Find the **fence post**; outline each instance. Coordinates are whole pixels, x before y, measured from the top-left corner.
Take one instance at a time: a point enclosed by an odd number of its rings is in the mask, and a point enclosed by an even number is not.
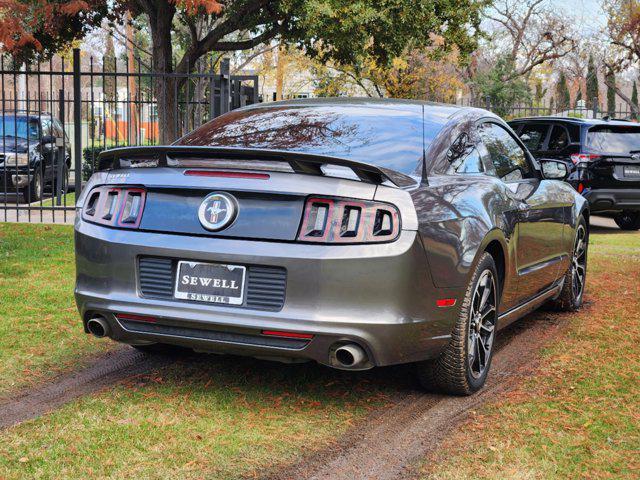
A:
[[[55,165],[55,180],[53,183],[54,193],[56,205],[60,206],[62,204],[63,168],[63,164],[65,161],[65,155],[64,138],[60,139],[56,135],[54,139],[54,149],[53,147],[54,155],[52,170]],[[64,90],[60,89],[59,92],[59,120],[63,127],[63,134],[64,136],[65,113],[65,101]],[[59,144],[62,140],[62,146]]]
[[[593,117],[595,120],[598,116],[598,100],[599,99],[595,98],[593,100]]]
[[[253,84],[253,104],[257,104],[259,100],[259,78],[257,75],[254,77]]]
[[[230,96],[230,58],[223,58],[221,62],[220,71],[220,115],[229,112]]]
[[[80,49],[74,47],[73,52],[73,86],[74,90],[73,99],[74,121],[74,167],[75,173],[74,177],[75,185],[75,194],[79,196],[82,186],[81,182],[82,178],[82,155],[81,140],[82,136],[81,123],[81,70]]]

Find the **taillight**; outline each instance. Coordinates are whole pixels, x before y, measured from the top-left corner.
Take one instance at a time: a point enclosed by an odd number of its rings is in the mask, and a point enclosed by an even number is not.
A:
[[[110,226],[115,226],[125,228],[138,228],[142,217],[146,196],[146,192],[143,188],[115,187],[99,187],[92,190],[87,197],[82,214],[83,219],[92,222]]]
[[[575,153],[570,155],[571,161],[576,165],[580,163],[587,163],[598,159],[602,156],[594,154],[589,154]]]
[[[375,243],[388,242],[396,239],[400,230],[400,217],[398,209],[390,204],[368,201],[315,197],[307,199],[303,215],[302,224],[297,240],[301,241],[323,243]]]
[[[186,170],[183,175],[192,176],[214,177],[223,178],[232,178],[255,179],[268,180],[270,177],[270,175],[265,173],[243,172],[233,171],[225,171],[203,170]]]

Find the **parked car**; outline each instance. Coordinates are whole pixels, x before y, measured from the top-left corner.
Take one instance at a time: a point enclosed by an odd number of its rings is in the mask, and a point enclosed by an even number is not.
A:
[[[47,113],[28,113],[19,111],[0,113],[0,193],[16,193],[23,196],[25,202],[34,202],[41,199],[46,185],[51,185],[53,190],[57,178],[61,178],[60,188],[65,192],[69,182],[71,151],[70,144],[59,120]],[[64,161],[60,170],[62,177],[58,177],[58,159],[60,151],[64,151]],[[61,142],[64,148],[59,148]]]
[[[547,158],[563,161],[568,168],[569,174],[567,181],[589,201],[591,212],[612,216],[619,227],[624,230],[640,230],[640,125],[626,121],[581,119],[577,118],[545,117],[533,117],[514,120],[510,124],[536,158]]]
[[[423,386],[456,394],[469,394],[481,388],[489,371],[496,331],[548,301],[564,311],[581,307],[586,276],[589,213],[586,200],[560,178],[567,174],[563,162],[544,161],[541,169],[507,123],[485,110],[410,101],[355,99],[315,99],[263,104],[232,111],[207,123],[171,146],[120,148],[102,152],[96,172],[77,201],[80,213],[75,226],[77,281],[75,293],[85,332],[151,350],[170,343],[202,351],[239,354],[285,361],[313,360],[339,369],[360,370],[385,365],[414,363]]]

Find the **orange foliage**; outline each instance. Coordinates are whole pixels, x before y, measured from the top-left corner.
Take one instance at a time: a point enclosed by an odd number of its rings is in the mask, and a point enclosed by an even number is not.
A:
[[[215,0],[171,0],[175,5],[179,7],[184,8],[189,15],[199,13],[202,8],[207,14],[220,14],[223,8],[222,4]]]
[[[18,0],[0,0],[0,50],[14,53],[26,47],[32,47],[38,50],[42,49],[42,43],[34,36],[33,31],[40,31],[49,34],[55,34],[55,28],[64,22],[64,17],[72,17],[77,15],[81,12],[89,10],[89,4],[84,0],[72,0],[61,3],[51,3],[45,0],[38,0],[25,3]]]
[[[72,0],[67,3],[60,6],[59,8],[61,13],[68,16],[72,16],[75,15],[81,11],[88,10],[89,6],[84,0]]]

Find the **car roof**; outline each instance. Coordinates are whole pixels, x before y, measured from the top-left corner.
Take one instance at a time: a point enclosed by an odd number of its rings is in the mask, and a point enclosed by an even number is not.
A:
[[[570,123],[578,125],[585,125],[589,126],[600,125],[629,126],[630,123],[636,123],[627,120],[605,119],[589,119],[573,117],[549,116],[534,116],[532,117],[523,117],[511,120],[507,123],[513,124],[511,123],[537,122],[541,121],[544,122],[549,122]]]
[[[442,124],[446,123],[449,119],[462,112],[475,111],[482,112],[488,114],[488,112],[478,109],[449,104],[418,100],[383,98],[359,97],[321,97],[317,98],[297,99],[253,104],[242,108],[247,109],[285,107],[297,107],[302,108],[325,107],[323,108],[334,106],[343,108],[348,107],[371,108],[380,110],[413,111],[424,108],[425,113],[425,117],[431,120],[438,118],[442,119]]]

